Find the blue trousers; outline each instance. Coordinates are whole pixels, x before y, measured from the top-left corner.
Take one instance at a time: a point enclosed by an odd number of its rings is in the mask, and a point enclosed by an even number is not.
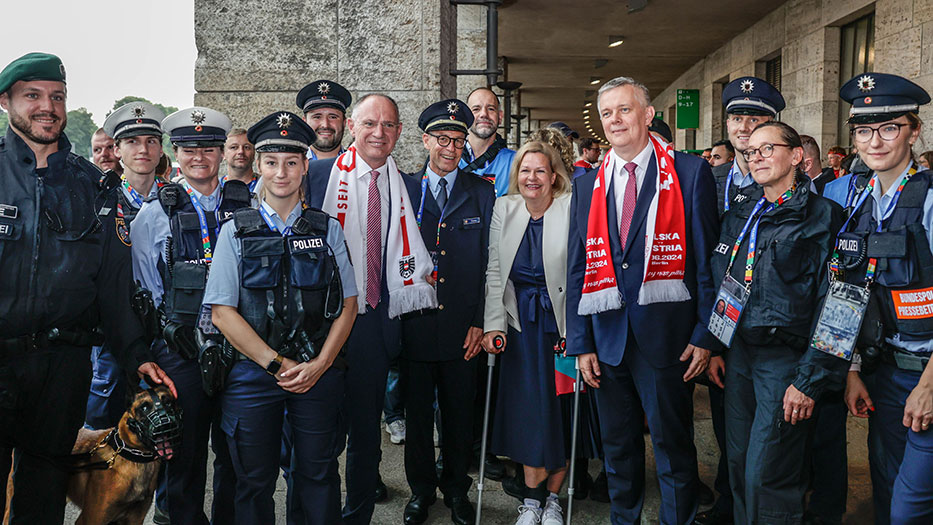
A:
[[[375,309],[367,306],[367,313],[358,315],[348,340],[346,357],[349,367],[346,375],[347,395],[346,399],[348,431],[346,463],[346,498],[342,513],[344,525],[369,525],[374,509],[379,466],[381,459],[381,415],[384,405],[387,376],[390,364],[400,353],[400,321],[387,318],[387,299],[383,298]]]
[[[253,361],[243,360],[236,363],[230,374],[222,402],[223,412],[222,422],[236,476],[235,512],[238,524],[275,523],[275,513],[273,497],[279,466],[281,447],[281,431],[286,409],[292,442],[287,501],[300,500],[302,516],[288,516],[288,523],[327,524],[340,522],[340,482],[337,459],[343,448],[341,431],[345,390],[345,376],[343,371],[333,367],[329,368],[309,391],[303,394],[294,394],[281,389],[274,378]]]
[[[220,428],[220,397],[209,397],[203,391],[199,367],[196,360],[186,360],[163,345],[156,353],[156,362],[172,379],[178,392],[178,403],[183,411],[183,434],[181,448],[166,465],[166,492],[169,515],[172,523],[203,525],[209,523],[204,513],[204,500],[209,440],[215,456],[214,467],[212,517],[210,523],[220,524],[234,523],[234,507],[233,502],[235,478],[224,436]]]
[[[116,426],[126,408],[126,394],[127,390],[126,379],[121,368],[107,345],[97,347],[92,347],[91,358],[93,374],[87,405],[85,420],[86,426],[92,429],[99,430]]]
[[[384,412],[384,419],[386,424],[405,419],[405,406],[403,402],[399,378],[399,366],[397,362],[390,367],[387,378],[387,384],[385,393]]]
[[[661,494],[660,521],[664,524],[692,524],[698,505],[697,497],[698,479],[696,451],[692,437],[692,398],[689,387],[682,378],[686,365],[656,369],[642,355],[633,335],[629,332],[628,343],[622,362],[616,367],[601,363],[601,387],[595,391],[611,502],[611,522],[615,525],[628,525],[639,523],[645,493],[645,446],[643,432],[644,416],[647,418],[654,448]]]
[[[907,397],[919,381],[920,373],[901,370],[889,364],[882,364],[874,374],[864,378],[875,408],[869,418],[869,459],[871,472],[875,513],[875,523],[879,525],[917,523],[930,523],[933,515],[933,434],[929,429],[918,434],[903,426],[903,415]]]
[[[804,497],[808,485],[805,474],[811,420],[802,421],[794,425],[784,421],[783,396],[796,374],[796,368],[800,355],[797,351],[781,346],[762,346],[749,344],[737,336],[727,354],[725,393],[727,456],[730,468],[729,477],[733,492],[735,523],[750,524],[798,524],[802,520]]]

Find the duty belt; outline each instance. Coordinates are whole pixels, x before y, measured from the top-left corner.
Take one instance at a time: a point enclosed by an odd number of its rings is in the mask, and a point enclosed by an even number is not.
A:
[[[55,328],[48,330],[11,338],[0,339],[0,356],[5,356],[13,354],[45,350],[57,346],[71,346],[86,347],[103,344],[104,338],[100,332],[87,330],[70,330]]]
[[[930,356],[923,356],[907,352],[900,349],[889,344],[885,344],[884,350],[882,353],[882,358],[883,362],[894,366],[902,370],[908,371],[923,372],[925,368],[930,360]]]

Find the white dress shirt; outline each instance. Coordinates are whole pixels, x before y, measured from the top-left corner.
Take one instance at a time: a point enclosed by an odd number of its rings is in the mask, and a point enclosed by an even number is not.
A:
[[[640,152],[631,160],[622,159],[614,150],[610,150],[609,154],[613,156],[612,160],[613,164],[613,174],[609,181],[607,181],[607,196],[610,187],[615,184],[614,194],[616,206],[616,231],[619,231],[621,227],[622,213],[625,191],[629,176],[627,170],[623,167],[630,162],[634,162],[637,166],[635,170],[637,192],[640,194],[646,174],[647,168],[654,150],[650,139],[645,148]]]

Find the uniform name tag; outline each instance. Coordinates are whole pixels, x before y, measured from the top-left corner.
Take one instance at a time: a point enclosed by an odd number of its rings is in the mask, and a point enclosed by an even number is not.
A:
[[[6,224],[0,224],[0,235],[5,236],[11,236],[13,230],[12,225]]]
[[[16,219],[18,215],[18,207],[16,206],[5,204],[0,204],[0,217],[12,219]]]
[[[715,249],[715,252],[723,255],[727,255],[729,246],[725,243],[719,243]]]
[[[291,239],[291,252],[295,253],[315,249],[319,249],[324,247],[323,239],[319,238],[305,238],[301,239]]]
[[[482,222],[481,221],[480,217],[473,217],[469,218],[465,218],[461,221],[463,226],[480,224]]]
[[[860,252],[860,242],[856,239],[842,239],[842,237],[839,241],[839,250],[848,253],[852,254],[856,254]]]
[[[923,319],[933,317],[933,288],[926,288],[926,289],[891,291],[895,309],[895,313],[898,319],[906,320],[913,319]]]

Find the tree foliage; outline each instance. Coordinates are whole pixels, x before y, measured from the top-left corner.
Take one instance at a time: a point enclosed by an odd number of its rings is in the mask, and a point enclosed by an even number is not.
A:
[[[72,144],[72,151],[76,154],[91,160],[91,139],[98,126],[93,120],[92,114],[85,107],[83,107],[67,112],[67,123],[65,132],[69,140]],[[5,134],[9,119],[8,114],[4,111],[0,111],[0,133]]]

